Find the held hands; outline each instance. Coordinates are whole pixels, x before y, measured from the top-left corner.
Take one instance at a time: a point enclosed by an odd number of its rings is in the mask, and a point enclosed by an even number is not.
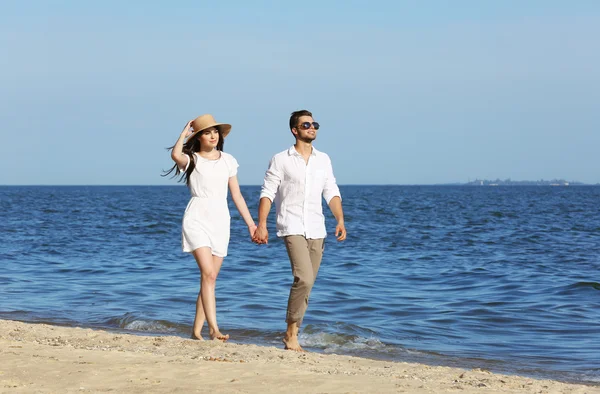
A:
[[[268,229],[264,226],[258,227],[254,226],[254,233],[250,229],[251,233],[252,241],[258,244],[268,244]],[[344,222],[339,222],[336,227],[335,234],[337,241],[343,241],[347,238],[347,233],[345,227]]]
[[[252,241],[258,244],[268,244],[268,231],[266,226],[261,226],[257,227],[252,238]]]

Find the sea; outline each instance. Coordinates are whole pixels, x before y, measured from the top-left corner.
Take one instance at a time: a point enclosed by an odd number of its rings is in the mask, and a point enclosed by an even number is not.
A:
[[[328,232],[324,257],[300,334],[300,342],[308,351],[466,368],[481,368],[494,372],[600,385],[600,186],[390,186],[341,185],[348,238],[342,243],[334,238],[335,221],[324,204]],[[0,319],[82,327],[145,335],[190,337],[200,276],[194,257],[181,251],[181,221],[190,193],[184,185],[165,186],[0,186]],[[220,328],[236,343],[281,347],[288,293],[293,279],[284,244],[276,237],[274,208],[269,217],[269,245],[252,244],[246,226],[231,201],[231,242],[217,282],[217,314]],[[242,186],[242,193],[256,217],[260,186]]]

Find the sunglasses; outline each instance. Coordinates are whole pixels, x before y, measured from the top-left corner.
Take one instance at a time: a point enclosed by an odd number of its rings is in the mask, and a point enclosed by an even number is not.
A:
[[[311,128],[311,126],[314,127],[315,130],[318,130],[320,126],[319,123],[315,122],[304,122],[300,124],[299,123],[299,127],[303,129],[303,130],[307,130]]]

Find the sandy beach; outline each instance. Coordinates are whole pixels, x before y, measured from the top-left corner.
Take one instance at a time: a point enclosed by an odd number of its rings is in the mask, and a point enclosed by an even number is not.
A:
[[[273,393],[297,392],[308,393],[384,393],[388,392],[429,393],[457,392],[464,393],[600,393],[600,387],[571,384],[554,381],[496,374],[483,370],[467,370],[445,367],[434,367],[412,363],[379,361],[346,356],[311,353],[295,353],[276,348],[211,341],[197,341],[171,336],[139,336],[88,329],[23,323],[14,321],[0,320],[0,387],[2,393],[64,393],[73,392],[158,393],[166,392]]]

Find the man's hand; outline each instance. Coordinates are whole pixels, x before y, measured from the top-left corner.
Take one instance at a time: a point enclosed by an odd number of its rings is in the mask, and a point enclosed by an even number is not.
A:
[[[252,239],[254,243],[261,244],[268,244],[268,231],[266,225],[259,225],[255,232],[254,231],[254,235]]]
[[[341,197],[335,195],[329,202],[329,207],[337,222],[335,231],[335,235],[338,241],[342,241],[346,239],[346,231],[344,223],[344,218],[341,200]]]
[[[335,235],[337,239],[337,241],[343,241],[346,239],[346,235],[347,235],[345,227],[344,222],[338,222],[338,223],[335,230]]]

